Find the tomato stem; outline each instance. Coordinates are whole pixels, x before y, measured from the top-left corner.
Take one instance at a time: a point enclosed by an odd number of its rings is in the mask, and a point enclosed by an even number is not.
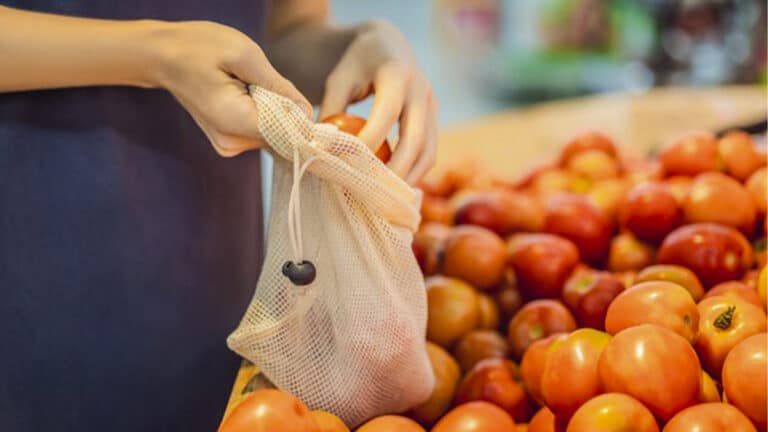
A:
[[[734,306],[729,306],[726,311],[720,314],[714,321],[713,325],[718,328],[722,330],[728,329],[731,325],[736,307]]]

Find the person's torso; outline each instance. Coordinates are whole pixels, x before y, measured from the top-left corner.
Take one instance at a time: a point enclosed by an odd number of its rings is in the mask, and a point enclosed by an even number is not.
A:
[[[0,355],[0,431],[53,430],[212,430],[224,406],[238,360],[226,347],[225,339],[243,313],[256,282],[262,258],[259,155],[254,152],[229,159],[218,157],[192,119],[166,91],[121,87],[95,87],[0,94],[0,320],[2,351]],[[179,1],[21,0],[2,3],[27,10],[109,19],[211,20],[230,25],[256,38],[261,30],[264,6],[261,1]]]

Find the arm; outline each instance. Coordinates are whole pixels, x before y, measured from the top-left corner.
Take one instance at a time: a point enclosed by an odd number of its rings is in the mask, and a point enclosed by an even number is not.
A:
[[[309,116],[312,112],[311,106],[292,84],[275,71],[258,45],[245,35],[230,27],[208,22],[116,21],[69,17],[24,11],[0,6],[0,58],[4,62],[0,70],[0,92],[79,86],[112,85],[126,85],[163,88],[172,93],[205,133],[218,153],[225,157],[263,146],[258,129],[256,107],[247,91],[247,84],[253,83],[285,96],[299,104]]]

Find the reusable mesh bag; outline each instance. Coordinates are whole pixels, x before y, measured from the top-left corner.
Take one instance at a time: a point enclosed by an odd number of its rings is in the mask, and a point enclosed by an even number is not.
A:
[[[266,256],[253,299],[238,328],[226,340],[231,349],[253,362],[277,387],[296,395],[312,409],[331,411],[352,427],[375,415],[403,411],[427,399],[435,382],[425,348],[426,297],[423,279],[411,249],[412,236],[418,225],[421,195],[390,171],[357,137],[341,132],[333,125],[312,123],[292,101],[253,85],[249,90],[258,105],[260,130],[275,159]],[[317,275],[311,284],[297,287],[283,272],[284,263],[312,261]]]

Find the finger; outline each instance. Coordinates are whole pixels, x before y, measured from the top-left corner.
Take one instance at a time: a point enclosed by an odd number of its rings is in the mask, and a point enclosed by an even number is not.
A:
[[[400,122],[400,139],[396,148],[388,165],[396,174],[403,178],[410,172],[415,162],[422,152],[426,134],[425,126],[428,119],[428,102],[426,91],[422,88],[414,88],[412,95],[406,103]]]
[[[406,177],[406,181],[413,186],[418,183],[435,163],[437,152],[437,128],[438,106],[437,102],[432,98],[429,103],[429,108],[428,121],[426,127],[426,133],[424,145],[421,153],[410,172]]]
[[[394,64],[384,66],[377,72],[374,82],[375,97],[368,121],[358,136],[369,148],[375,151],[385,139],[389,131],[397,121],[402,111],[410,78],[410,71],[403,66]]]
[[[310,119],[313,115],[313,107],[305,97],[296,89],[294,85],[275,70],[262,51],[257,45],[253,44],[253,48],[245,55],[237,61],[229,65],[229,71],[239,79],[248,84],[254,84],[267,90],[281,95],[291,100],[298,105]]]
[[[321,104],[319,117],[321,121],[331,115],[345,112],[348,105],[352,98],[355,87],[351,75],[353,75],[346,66],[344,61],[342,60],[331,73],[326,81],[323,98]]]

